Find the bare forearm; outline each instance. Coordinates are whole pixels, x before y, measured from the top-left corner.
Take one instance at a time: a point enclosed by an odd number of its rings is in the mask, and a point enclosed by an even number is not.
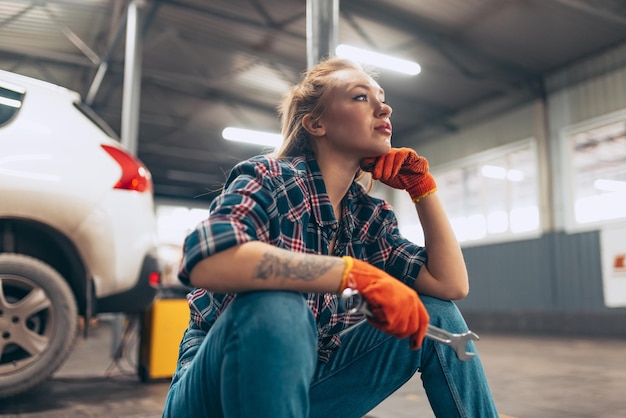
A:
[[[318,293],[333,292],[338,290],[345,265],[341,258],[311,254],[295,253],[260,242],[253,241],[226,250],[213,255],[203,260],[196,265],[191,272],[190,278],[193,286],[202,287],[215,292],[240,292],[254,290],[288,290]]]
[[[425,244],[428,254],[428,260],[425,271],[420,273],[417,283],[418,289],[427,294],[447,299],[459,299],[465,297],[469,290],[467,270],[460,247],[437,193],[433,193],[415,205],[424,231]]]

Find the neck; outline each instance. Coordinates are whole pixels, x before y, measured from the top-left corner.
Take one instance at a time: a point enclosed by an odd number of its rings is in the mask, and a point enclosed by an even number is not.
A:
[[[351,162],[350,159],[336,153],[329,153],[327,154],[321,153],[315,156],[323,177],[327,192],[335,212],[335,216],[340,220],[340,214],[341,202],[351,185],[359,166],[359,161],[356,160]]]

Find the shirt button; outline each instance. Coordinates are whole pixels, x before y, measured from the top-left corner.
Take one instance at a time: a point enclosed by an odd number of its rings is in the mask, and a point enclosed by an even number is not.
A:
[[[332,224],[331,227],[332,230],[337,230],[338,226],[337,224]]]

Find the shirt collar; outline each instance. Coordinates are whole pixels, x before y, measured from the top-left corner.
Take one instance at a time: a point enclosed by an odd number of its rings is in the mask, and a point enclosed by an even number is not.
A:
[[[309,197],[313,214],[318,225],[323,226],[331,225],[337,222],[335,217],[330,199],[328,195],[319,165],[312,154],[306,154],[306,162],[308,170],[307,177],[308,187],[310,192]]]
[[[317,223],[321,226],[336,224],[337,222],[325,185],[320,168],[313,154],[307,154],[306,159],[308,170],[308,174],[307,179],[310,192],[310,198],[312,210]],[[357,186],[354,181],[342,201],[342,225],[350,231],[354,230],[353,208],[355,192]]]

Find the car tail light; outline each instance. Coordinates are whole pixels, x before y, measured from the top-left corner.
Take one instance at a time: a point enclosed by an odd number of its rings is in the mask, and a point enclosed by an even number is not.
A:
[[[142,192],[152,191],[152,185],[151,174],[141,161],[118,147],[106,145],[101,145],[104,150],[119,164],[122,169],[122,174],[120,178],[114,186],[114,188]]]
[[[154,271],[149,274],[149,284],[154,287],[158,287],[161,283],[161,276],[160,272],[156,272]]]

